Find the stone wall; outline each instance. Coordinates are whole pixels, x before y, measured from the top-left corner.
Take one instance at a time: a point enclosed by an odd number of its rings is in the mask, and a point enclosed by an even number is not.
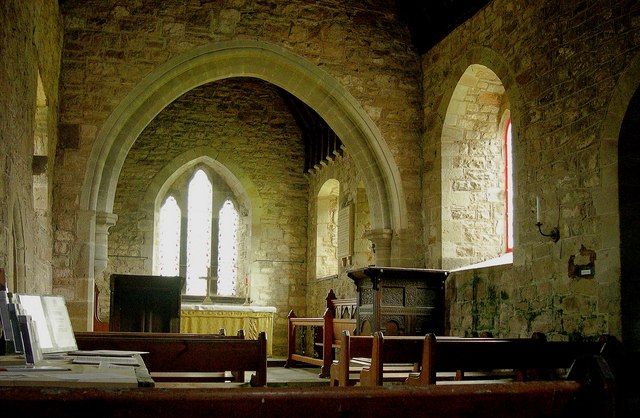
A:
[[[298,303],[292,306],[298,316],[308,316],[317,317],[322,316],[326,307],[326,296],[332,288],[338,298],[356,297],[356,291],[354,283],[345,273],[349,270],[374,264],[374,256],[367,235],[370,229],[369,209],[365,190],[362,186],[362,179],[355,169],[351,156],[346,149],[342,156],[337,157],[321,168],[309,174],[308,241],[307,262],[308,266],[305,287],[302,293],[305,297],[298,300]],[[316,241],[317,197],[321,187],[330,179],[336,179],[339,183],[339,208],[352,203],[354,215],[353,226],[353,255],[348,263],[339,262],[338,274],[327,277],[317,277],[315,267]]]
[[[591,1],[536,2],[495,0],[449,36],[423,57],[425,125],[425,205],[427,237],[437,236],[441,223],[436,212],[441,204],[428,193],[440,184],[443,168],[440,157],[442,124],[451,95],[464,71],[472,64],[481,64],[494,71],[504,85],[510,105],[514,131],[515,198],[515,241],[513,265],[456,272],[449,277],[447,286],[451,334],[468,335],[481,331],[490,331],[499,336],[524,336],[538,330],[558,339],[607,333],[620,336],[620,280],[616,148],[603,134],[605,127],[614,122],[606,119],[620,78],[637,54],[640,38],[639,4],[632,1],[603,2]],[[570,277],[569,273],[573,260],[585,261],[585,251],[595,255],[595,275],[587,278]],[[535,196],[541,196],[543,232],[557,225],[561,239],[555,244],[536,229]],[[427,265],[438,262],[438,253],[427,253]]]
[[[538,330],[558,339],[607,333],[620,335],[620,257],[618,223],[616,118],[626,106],[617,94],[637,89],[637,76],[627,74],[640,46],[639,6],[637,2],[494,0],[420,59],[411,48],[408,29],[398,21],[391,5],[372,8],[366,1],[309,1],[149,2],[65,0],[60,17],[56,1],[1,1],[0,43],[3,58],[0,62],[0,140],[0,266],[19,290],[65,295],[77,330],[87,326],[94,266],[86,236],[93,234],[92,219],[110,216],[82,210],[80,199],[91,152],[99,132],[114,109],[149,74],[167,61],[199,46],[222,41],[252,39],[276,44],[321,67],[344,86],[376,124],[398,167],[407,207],[406,228],[393,231],[395,264],[436,267],[442,265],[442,201],[443,173],[442,128],[453,92],[469,65],[481,64],[495,73],[504,87],[513,120],[516,194],[514,265],[453,272],[447,281],[448,327],[453,335],[468,335],[487,330],[503,336],[522,336]],[[283,348],[284,314],[292,307],[309,314],[320,314],[325,294],[332,287],[341,298],[355,292],[342,270],[336,278],[316,280],[312,263],[314,198],[325,179],[338,178],[347,198],[362,201],[352,156],[347,149],[344,157],[308,177],[309,185],[296,176],[295,216],[302,216],[289,239],[301,263],[281,265],[277,272],[257,261],[254,270],[288,288],[286,301],[266,279],[251,292],[259,303],[278,303],[277,342]],[[114,228],[109,251],[136,251],[148,244],[149,220],[121,210],[131,203],[123,193],[115,207],[122,216]],[[32,165],[35,138],[47,139],[46,187],[52,187],[50,202],[34,207]],[[542,197],[544,230],[557,224],[561,234],[558,244],[540,235],[535,225],[535,196]],[[595,254],[596,269],[593,277],[578,279],[567,274],[572,262],[582,262],[585,253]],[[284,231],[272,212],[264,218],[273,221],[256,253],[256,261],[274,250],[268,242]],[[39,74],[46,116],[35,125]],[[118,267],[140,272],[148,266],[118,258]],[[370,264],[370,254],[363,243],[353,266]],[[283,190],[264,185],[273,196]],[[366,231],[368,223],[363,220],[356,230]],[[275,255],[292,250],[275,248]],[[61,53],[62,70],[58,84]]]
[[[281,1],[185,2],[181,1],[141,2],[67,0],[62,8],[65,32],[61,95],[61,120],[70,134],[58,149],[61,157],[56,168],[56,192],[59,197],[54,212],[58,229],[55,258],[57,278],[80,284],[93,274],[93,259],[85,257],[90,250],[82,238],[93,234],[83,224],[94,215],[77,209],[91,149],[103,145],[93,143],[99,131],[113,110],[144,77],[169,60],[200,46],[223,41],[247,39],[268,42],[291,51],[313,65],[317,65],[342,84],[375,123],[395,159],[406,198],[407,215],[402,219],[407,226],[394,231],[397,244],[396,257],[406,264],[420,265],[422,257],[420,206],[421,202],[420,159],[420,103],[419,56],[411,49],[408,29],[398,21],[392,5],[371,8],[368,2],[350,1],[311,2],[305,1]],[[274,274],[277,280],[291,286],[307,276],[304,260],[302,265],[281,264],[277,273],[258,263],[254,267],[264,275]],[[298,305],[305,289],[290,289],[292,301],[279,300],[266,281],[261,289],[252,288],[258,301],[277,303],[279,312]],[[276,335],[284,334],[283,322],[276,322]],[[297,236],[284,236],[288,244],[297,242]],[[259,253],[272,252],[265,242]],[[289,185],[295,187],[298,180],[289,180]]]
[[[0,267],[6,274],[9,290],[34,293],[52,293],[51,249],[53,232],[51,224],[51,184],[57,139],[58,82],[62,44],[62,23],[56,2],[41,0],[26,2],[15,0],[7,0],[0,4],[0,106],[0,235]],[[45,190],[37,213],[34,205],[34,183],[35,179],[32,162],[35,153],[34,145],[37,141],[45,150],[37,166],[40,184]],[[36,109],[38,104],[41,111],[36,125]]]
[[[295,291],[300,288],[306,275],[307,207],[307,181],[303,175],[304,151],[300,132],[289,109],[273,85],[256,79],[236,78],[208,84],[188,92],[170,105],[145,129],[129,152],[121,173],[114,203],[114,213],[118,215],[118,221],[109,231],[109,267],[99,285],[108,289],[107,280],[109,272],[143,274],[151,271],[152,233],[155,209],[153,192],[149,199],[141,198],[151,192],[157,175],[176,161],[193,166],[190,161],[206,156],[243,174],[232,183],[251,184],[257,191],[249,208],[240,208],[241,213],[251,209],[254,218],[248,221],[251,252],[242,259],[238,271],[248,274],[252,285],[251,296],[254,303],[278,307],[274,345],[280,352],[285,351],[287,306],[300,295]],[[215,190],[230,188],[219,181],[214,183]],[[244,284],[244,273],[238,279]]]

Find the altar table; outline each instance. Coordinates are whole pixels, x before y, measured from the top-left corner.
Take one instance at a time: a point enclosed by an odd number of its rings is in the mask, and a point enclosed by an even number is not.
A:
[[[235,335],[241,328],[245,333],[245,338],[252,339],[257,339],[260,331],[265,331],[267,338],[267,356],[272,354],[273,325],[276,308],[267,306],[227,305],[188,304],[183,303],[181,307],[180,332],[185,333],[217,334],[222,327],[228,335]]]

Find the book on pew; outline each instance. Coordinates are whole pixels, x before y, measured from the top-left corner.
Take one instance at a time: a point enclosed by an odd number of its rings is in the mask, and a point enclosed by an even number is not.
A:
[[[35,366],[42,362],[43,357],[33,319],[30,315],[18,315],[18,320],[23,346],[25,358],[25,362],[27,366]]]
[[[73,356],[87,356],[110,357],[131,357],[137,354],[141,355],[145,354],[149,354],[149,351],[141,351],[123,350],[101,349],[96,349],[94,350],[77,350],[69,352],[68,351],[68,355]]]
[[[2,331],[5,341],[13,341],[13,331],[11,325],[8,306],[9,302],[7,291],[3,290],[0,293],[0,322],[2,326]]]
[[[124,356],[100,356],[94,355],[82,356],[78,355],[73,358],[72,362],[75,364],[83,364],[98,365],[107,367],[110,365],[128,366],[132,366],[137,367],[141,365],[136,357]]]
[[[59,354],[77,350],[77,344],[64,298],[62,296],[48,295],[15,294],[16,302],[20,314],[29,315],[34,323],[35,331],[37,335],[41,350],[44,355]]]
[[[20,331],[18,319],[18,309],[15,303],[8,303],[9,321],[11,325],[14,345],[14,349],[15,353],[20,354],[24,352],[23,344]]]
[[[22,342],[20,336],[19,327],[17,319],[17,311],[15,305],[10,301],[9,294],[5,289],[0,292],[0,320],[2,328],[2,333],[5,343],[6,354],[22,353]]]

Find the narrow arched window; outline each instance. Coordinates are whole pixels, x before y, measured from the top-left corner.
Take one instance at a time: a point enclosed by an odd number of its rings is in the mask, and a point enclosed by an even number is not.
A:
[[[188,191],[187,235],[186,295],[198,295],[205,294],[207,289],[207,282],[202,278],[209,277],[209,269],[211,258],[211,250],[212,196],[213,192],[211,183],[204,171],[198,170],[189,184]]]
[[[180,244],[181,212],[176,200],[172,195],[166,199],[160,210],[158,227],[159,231],[158,266],[160,275],[169,276],[179,276]]]
[[[239,218],[238,213],[233,204],[230,200],[226,200],[219,212],[218,245],[218,268],[217,272],[218,282],[218,294],[224,296],[229,296],[235,293],[237,274],[238,246],[238,222]]]
[[[340,185],[338,180],[334,179],[330,179],[325,182],[321,188],[317,196],[316,227],[316,278],[323,278],[338,274],[339,265],[337,256],[338,238],[338,205]]]
[[[511,119],[507,123],[505,131],[505,142],[504,146],[505,154],[505,187],[506,205],[505,203],[506,211],[506,252],[513,252],[513,174],[512,151],[512,138]]]
[[[439,235],[434,231],[434,251],[441,250],[442,257],[441,268],[452,269],[488,262],[495,263],[509,262],[514,237],[513,220],[513,190],[510,138],[510,102],[502,81],[491,69],[479,64],[472,64],[466,70],[452,94],[447,110],[442,131],[440,160],[442,172],[440,204],[435,210],[440,210],[441,231]]]
[[[246,250],[240,251],[246,243],[246,227],[242,226],[237,202],[228,186],[208,166],[199,166],[187,170],[166,186],[166,194],[158,197],[158,202],[154,243],[154,274],[166,276],[181,276],[187,278],[184,293],[187,301],[196,301],[196,297],[217,295],[230,296],[244,295],[245,288],[239,287],[239,280],[244,268],[242,261],[246,254]]]

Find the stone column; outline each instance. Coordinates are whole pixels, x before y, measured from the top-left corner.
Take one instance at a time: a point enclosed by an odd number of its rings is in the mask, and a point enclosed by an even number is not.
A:
[[[91,330],[93,325],[93,315],[96,308],[94,305],[94,294],[95,280],[101,277],[108,265],[108,239],[109,229],[116,224],[117,219],[117,215],[111,213],[101,212],[96,214],[95,236],[94,255],[94,276],[89,280],[87,292],[88,296],[89,311],[91,315]]]
[[[390,229],[378,229],[376,230],[372,230],[367,233],[366,238],[372,242],[375,255],[375,262],[377,266],[391,266],[391,243],[393,236],[393,231]]]
[[[108,259],[108,230],[116,224],[118,216],[114,214],[102,212],[96,214],[95,250],[94,259],[94,278],[100,277],[107,267]]]

